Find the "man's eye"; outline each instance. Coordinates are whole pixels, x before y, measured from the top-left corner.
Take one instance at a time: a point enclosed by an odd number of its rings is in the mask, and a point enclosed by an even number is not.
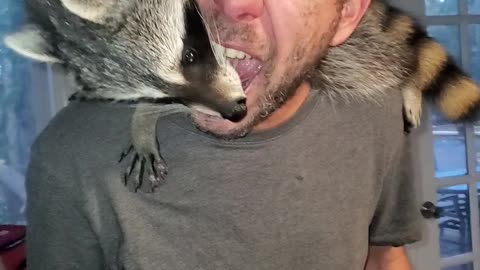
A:
[[[189,48],[184,51],[183,58],[183,62],[186,64],[192,64],[196,61],[197,55],[196,51],[193,49]]]

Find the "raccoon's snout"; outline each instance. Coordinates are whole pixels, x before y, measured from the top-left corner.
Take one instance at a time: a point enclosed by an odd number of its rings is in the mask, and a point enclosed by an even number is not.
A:
[[[233,102],[226,107],[231,109],[226,111],[227,112],[222,113],[222,117],[230,121],[234,122],[238,122],[242,120],[246,115],[247,113],[246,98],[243,97]]]

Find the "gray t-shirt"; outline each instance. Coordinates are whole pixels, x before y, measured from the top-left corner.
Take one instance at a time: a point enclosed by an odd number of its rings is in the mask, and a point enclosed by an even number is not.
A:
[[[178,114],[161,118],[158,133],[163,156],[169,167],[167,181],[151,194],[130,192],[123,184],[118,159],[128,140],[130,116],[134,110],[128,105],[71,103],[55,117],[34,144],[27,182],[28,201],[27,214],[28,225],[27,256],[29,270],[75,269],[176,270],[314,270],[363,270],[369,245],[402,245],[418,240],[420,235],[418,207],[415,203],[412,179],[408,175],[407,139],[403,132],[401,92],[393,92],[378,102],[335,103],[314,91],[299,112],[290,120],[276,129],[250,135],[239,140],[225,141],[216,139],[195,129],[186,115]]]

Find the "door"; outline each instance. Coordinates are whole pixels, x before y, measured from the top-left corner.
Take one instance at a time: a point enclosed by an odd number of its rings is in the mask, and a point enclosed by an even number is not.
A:
[[[444,120],[434,108],[425,104],[425,112],[422,126],[412,134],[415,138],[412,150],[412,160],[415,172],[414,176],[417,183],[419,212],[424,216],[424,238],[421,242],[406,247],[415,269],[424,270],[480,270],[479,200],[480,180],[480,122],[453,124]],[[429,34],[441,42],[457,62],[480,83],[480,0],[392,0],[391,3],[411,13],[425,25]]]

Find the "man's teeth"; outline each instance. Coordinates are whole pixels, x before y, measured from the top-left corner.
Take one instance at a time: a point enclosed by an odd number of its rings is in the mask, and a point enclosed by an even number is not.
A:
[[[214,43],[214,49],[219,53],[227,57],[228,58],[235,59],[239,59],[241,60],[246,59],[250,59],[253,58],[249,55],[245,53],[234,49],[228,48],[226,48],[216,43]]]

